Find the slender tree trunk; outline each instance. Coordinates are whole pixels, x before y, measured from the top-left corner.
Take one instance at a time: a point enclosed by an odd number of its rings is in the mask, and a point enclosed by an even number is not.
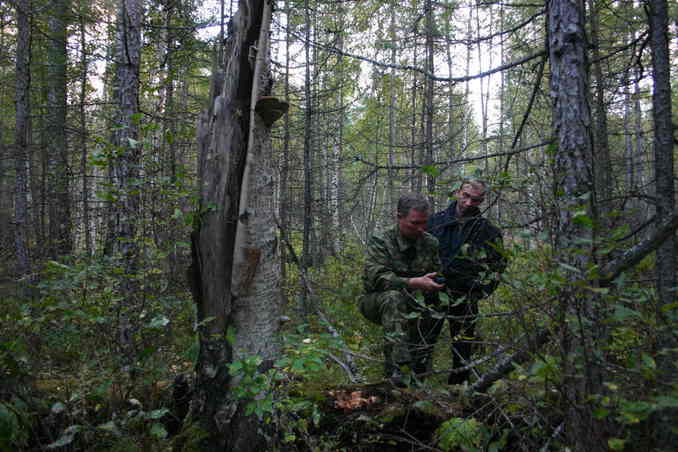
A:
[[[464,109],[464,116],[462,117],[463,131],[463,137],[462,148],[460,153],[467,149],[470,143],[470,128],[469,126],[472,121],[472,108],[469,104],[470,88],[470,81],[466,79],[464,86],[464,101],[466,105]],[[471,54],[471,43],[473,39],[472,28],[473,8],[469,7],[468,10],[467,31],[466,35],[469,42],[466,47],[466,61],[465,74],[468,78],[470,74]]]
[[[30,277],[31,271],[31,262],[28,245],[28,168],[30,151],[29,146],[30,99],[29,95],[30,83],[30,57],[31,25],[29,19],[31,0],[17,0],[16,4],[17,16],[16,76],[16,99],[15,148],[14,156],[15,162],[14,226],[15,240],[15,249],[17,260],[17,273],[19,278]]]
[[[593,186],[593,155],[588,71],[587,42],[584,25],[584,1],[551,0],[548,11],[548,36],[551,72],[551,92],[554,98],[553,119],[557,146],[555,180],[556,190],[563,193],[560,202],[558,240],[557,238],[558,261],[580,270],[564,276],[573,280],[584,274],[591,260],[591,249],[582,251],[578,240],[592,238],[590,229],[585,226],[584,218],[592,218],[595,201]],[[585,290],[562,287],[560,298],[561,357],[563,381],[563,393],[567,415],[566,430],[568,445],[578,452],[607,451],[607,446],[602,423],[593,416],[590,397],[600,393],[601,384],[596,359],[590,354],[602,344],[597,343],[596,329],[599,325],[593,296]]]
[[[595,81],[595,108],[594,149],[595,192],[598,203],[598,218],[594,219],[599,231],[607,231],[612,225],[610,214],[612,208],[611,203],[614,193],[612,179],[612,172],[608,139],[607,114],[607,107],[605,99],[605,80],[603,75],[600,46],[601,42],[600,38],[599,11],[600,5],[597,0],[589,0],[591,31],[591,42],[593,61],[593,70]]]
[[[417,153],[420,147],[418,142],[417,125],[417,106],[418,84],[418,76],[413,71],[412,76],[411,99],[412,104],[411,125],[411,150],[410,163],[412,167],[411,174],[411,191],[416,192],[421,192],[422,184],[422,174],[417,167],[420,162]],[[415,25],[413,32],[414,40],[413,63],[413,67],[417,67],[418,45],[417,37],[419,28]]]
[[[289,243],[290,215],[291,195],[288,184],[290,172],[290,116],[289,111],[284,114],[283,135],[283,141],[282,162],[280,172],[279,199],[279,220],[281,228],[281,235],[283,243]],[[284,8],[286,16],[285,62],[284,83],[284,99],[286,103],[290,104],[290,63],[291,59],[290,52],[290,48],[292,37],[290,23],[291,9],[290,0],[285,0],[285,4]],[[280,246],[281,273],[281,281],[287,281],[287,246]],[[284,304],[287,305],[287,300],[283,299]]]
[[[633,100],[634,118],[635,156],[637,164],[636,169],[636,188],[645,184],[645,177],[644,164],[645,160],[644,156],[646,152],[645,139],[645,135],[642,124],[643,116],[641,106],[641,92],[639,80],[639,75],[640,71],[638,68],[633,83],[634,89]]]
[[[328,196],[330,231],[329,242],[334,253],[340,252],[342,248],[344,235],[342,218],[346,218],[342,214],[344,201],[342,195],[342,165],[344,130],[346,111],[344,95],[345,86],[348,82],[346,74],[346,58],[342,55],[337,55],[339,72],[337,75],[336,104],[337,111],[334,115],[336,127],[336,136],[332,142],[328,170]],[[337,38],[337,48],[343,52],[345,45],[344,30],[347,25],[345,6],[339,5],[337,13],[340,31]]]
[[[165,5],[163,39],[160,45],[161,49],[160,54],[161,59],[164,63],[161,72],[161,88],[163,103],[160,107],[164,118],[162,123],[161,134],[159,138],[163,151],[161,155],[163,176],[169,181],[171,189],[176,186],[177,178],[177,163],[178,157],[177,153],[178,131],[176,115],[178,110],[175,105],[177,103],[176,86],[178,82],[175,60],[175,43],[178,38],[173,24],[177,6],[171,1]],[[162,223],[164,229],[160,228],[157,232],[161,239],[163,246],[168,252],[167,261],[169,269],[169,277],[173,285],[180,284],[179,259],[177,248],[173,245],[177,240],[176,224],[172,221],[168,223]],[[160,195],[161,204],[157,210],[167,212],[167,218],[171,217],[171,213],[177,206],[170,196]]]
[[[396,82],[397,72],[395,68],[398,56],[397,49],[396,16],[396,7],[399,2],[393,1],[390,5],[390,14],[389,37],[391,44],[391,51],[390,60],[394,67],[391,71],[389,81],[389,99],[388,122],[389,131],[388,142],[388,155],[387,194],[386,198],[390,209],[393,209],[396,204],[398,198],[396,193],[394,184],[396,176],[395,164],[396,142],[396,123],[397,119],[396,114],[397,101]]]
[[[655,191],[657,203],[656,208],[658,222],[668,218],[674,210],[675,204],[674,169],[674,142],[672,116],[671,77],[671,61],[668,38],[668,2],[664,0],[648,0],[646,8],[650,29],[650,39],[654,85],[652,99],[654,126]],[[659,352],[657,356],[658,384],[664,387],[659,393],[664,394],[671,389],[676,382],[678,353],[676,351],[678,344],[675,333],[675,321],[671,322],[667,309],[676,302],[676,251],[674,234],[659,247],[656,254],[656,266],[658,301],[656,310],[657,316],[657,345]],[[675,447],[678,437],[674,430],[676,417],[678,410],[674,408],[658,412],[655,417],[655,437],[659,450],[670,450]]]
[[[499,100],[499,134],[498,151],[501,155],[505,150],[505,145],[506,131],[505,124],[508,118],[513,117],[511,105],[506,101],[507,97],[507,88],[508,72],[502,71],[500,75]],[[495,201],[494,216],[498,224],[502,224],[503,199],[500,194]],[[505,25],[505,4],[499,3],[499,29],[504,31]],[[506,63],[505,43],[502,38],[500,41],[499,60],[502,65]],[[508,157],[501,166],[508,167],[509,162]],[[510,112],[507,114],[507,109]]]
[[[425,91],[423,104],[424,112],[422,120],[425,128],[424,137],[425,141],[424,148],[423,164],[430,167],[434,161],[433,125],[434,109],[434,81],[431,76],[425,76]],[[434,44],[433,37],[435,28],[433,10],[433,4],[432,0],[426,0],[424,6],[425,10],[426,36],[426,50],[425,71],[429,74],[433,75],[435,71],[434,60]],[[426,191],[429,197],[431,204],[434,205],[433,194],[435,190],[435,177],[433,171],[427,173],[426,182]]]
[[[115,130],[116,126],[115,120],[116,114],[115,107],[117,100],[116,78],[117,64],[117,24],[107,28],[106,65],[103,83],[104,87],[103,91],[105,103],[101,112],[106,119],[106,130]],[[116,243],[116,207],[112,196],[105,201],[102,218],[100,223],[103,236],[103,255],[112,257]],[[112,187],[114,179],[115,152],[107,152],[108,164],[101,170],[93,169],[93,191],[98,190],[101,185],[97,182],[99,177],[105,178]],[[111,5],[108,15],[117,14],[117,6]],[[111,135],[111,146],[113,142],[113,135]]]
[[[480,91],[481,123],[481,150],[483,155],[487,155],[488,151],[487,141],[488,129],[488,117],[489,87],[489,77],[483,77],[478,80]],[[483,42],[480,38],[480,34],[483,29],[480,22],[480,15],[481,5],[479,1],[475,6],[476,28],[477,35],[476,38],[479,69],[482,73],[484,56]],[[489,61],[488,64],[491,68],[492,63],[491,58],[492,53],[491,50],[488,54]],[[491,21],[491,6],[488,6],[490,15]],[[491,49],[491,37],[488,45]],[[485,171],[488,171],[486,165]],[[490,36],[492,35],[490,30]]]
[[[305,100],[304,117],[305,128],[304,133],[304,149],[303,154],[304,188],[303,197],[304,201],[303,218],[302,254],[301,263],[304,270],[312,266],[313,261],[312,250],[313,220],[313,168],[312,164],[313,146],[313,104],[311,70],[312,61],[311,55],[312,18],[309,0],[305,0],[305,68],[304,91]],[[305,290],[301,297],[299,309],[306,315],[311,312],[309,295]]]
[[[69,186],[70,174],[68,158],[66,115],[66,77],[68,58],[66,46],[68,16],[70,12],[70,0],[54,0],[51,4],[48,22],[49,26],[47,84],[47,101],[48,107],[47,130],[47,153],[49,172],[48,200],[49,204],[49,233],[51,248],[48,253],[53,257],[70,254],[72,250],[72,239],[71,235],[72,227]]]
[[[630,89],[629,71],[628,70],[623,73],[622,84],[624,87],[623,126],[625,141],[625,150],[624,154],[625,168],[625,181],[626,190],[630,191],[634,191],[636,187],[634,150],[632,128],[631,120],[632,116],[632,97]]]
[[[14,152],[13,148],[5,144],[4,135],[5,128],[4,121],[0,120],[0,144],[0,155],[7,158],[0,159],[0,232],[0,246],[7,250],[16,248],[12,244],[14,231],[12,226],[13,214],[13,205],[11,183],[8,174]],[[4,48],[6,35],[5,31],[0,31],[0,48]],[[8,11],[6,12],[2,11],[0,14],[0,22],[5,23],[6,19],[5,14],[12,14]]]
[[[113,206],[114,236],[114,247],[124,269],[124,276],[119,285],[124,298],[119,307],[118,343],[125,365],[130,365],[135,359],[134,340],[132,336],[131,312],[137,308],[140,291],[135,279],[139,265],[139,251],[136,239],[140,209],[139,179],[142,147],[139,141],[139,126],[141,119],[139,108],[139,76],[141,52],[141,28],[144,12],[143,0],[120,0],[117,19],[116,60],[116,78],[114,86],[114,96],[117,106],[116,126],[112,138],[115,154],[112,164],[113,183],[115,200]]]
[[[79,0],[79,7],[80,12],[79,31],[80,59],[80,86],[78,115],[80,128],[79,139],[79,146],[81,154],[81,161],[80,166],[82,181],[81,198],[82,196],[82,229],[85,252],[87,256],[92,256],[92,232],[90,216],[89,192],[90,188],[88,173],[88,155],[87,138],[88,134],[86,110],[88,79],[88,65],[85,20],[85,13],[89,4],[84,0]]]

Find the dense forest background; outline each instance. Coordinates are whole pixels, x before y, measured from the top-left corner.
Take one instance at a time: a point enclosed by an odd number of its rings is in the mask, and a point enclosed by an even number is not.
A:
[[[675,147],[678,8],[665,0],[509,2],[452,0],[390,1],[256,0],[213,3],[196,0],[10,0],[0,5],[0,450],[577,450],[675,450],[678,402],[676,268]],[[481,305],[479,350],[470,386],[447,387],[448,343],[438,344],[434,373],[412,406],[400,411],[362,412],[376,402],[355,389],[382,381],[380,334],[357,311],[364,245],[373,232],[392,223],[396,199],[407,190],[427,193],[437,211],[447,206],[452,190],[467,176],[490,182],[485,215],[502,228],[509,266],[498,291]],[[415,435],[405,421],[417,410],[439,420],[426,437]],[[378,430],[395,419],[402,423],[394,432]],[[455,405],[455,414],[440,415],[440,404]]]

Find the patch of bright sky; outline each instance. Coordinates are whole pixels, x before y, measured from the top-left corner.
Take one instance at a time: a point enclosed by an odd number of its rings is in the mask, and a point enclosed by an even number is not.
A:
[[[469,99],[475,121],[481,128],[482,118],[482,95],[489,96],[486,100],[489,131],[490,133],[499,116],[499,105],[498,100],[500,84],[500,74],[494,74],[482,79],[476,79],[469,81]],[[474,74],[482,72],[494,67],[501,65],[500,57],[496,39],[494,42],[486,43],[474,47],[470,53],[469,68],[469,73]],[[216,37],[220,30],[221,0],[204,0],[198,12],[201,19],[209,22],[204,25],[198,32],[201,39],[210,39]],[[451,77],[461,77],[466,75],[466,49],[454,55],[455,60],[463,63],[455,66]],[[461,7],[459,15],[455,20],[457,28],[462,31],[466,29],[469,17],[460,17],[468,14],[468,8]],[[225,23],[237,9],[237,0],[224,0],[224,7]],[[447,64],[442,61],[442,56],[435,61],[437,77],[448,77]],[[284,45],[279,45],[277,49],[274,42],[272,50],[274,58],[283,59],[285,50]],[[363,76],[361,80],[363,85],[368,85],[370,72],[369,63],[363,62]],[[479,18],[473,17],[473,25],[479,24],[484,26],[488,19],[488,15],[482,12]],[[293,53],[300,53],[302,49],[292,48]],[[275,42],[284,43],[284,36]],[[370,54],[360,55],[371,58]],[[282,19],[284,27],[284,16]],[[365,49],[364,43],[361,47]]]

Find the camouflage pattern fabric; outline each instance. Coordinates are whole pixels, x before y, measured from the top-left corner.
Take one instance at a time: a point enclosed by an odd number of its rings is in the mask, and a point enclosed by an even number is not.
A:
[[[386,374],[394,366],[406,365],[416,371],[425,372],[427,357],[432,351],[428,332],[437,330],[432,323],[439,321],[432,318],[429,310],[417,304],[412,293],[407,288],[407,280],[412,277],[417,277],[440,270],[440,263],[438,255],[438,241],[427,232],[417,241],[410,241],[401,237],[397,224],[372,237],[368,244],[367,257],[363,278],[365,293],[360,302],[360,308],[363,315],[372,322],[383,327],[385,340]],[[435,303],[436,297],[428,297],[427,302]],[[418,311],[418,315],[411,314]]]
[[[403,238],[400,234],[398,226],[394,225],[381,233],[373,236],[368,243],[367,252],[367,257],[363,279],[365,293],[384,292],[388,290],[399,290],[407,287],[407,282],[409,278],[422,276],[428,273],[440,271],[440,262],[438,254],[438,239],[425,232],[422,237],[413,242]]]

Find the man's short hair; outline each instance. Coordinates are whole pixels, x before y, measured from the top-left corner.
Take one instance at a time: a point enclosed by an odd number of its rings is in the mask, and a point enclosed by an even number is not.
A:
[[[485,193],[488,189],[488,185],[484,180],[472,178],[466,178],[468,179],[464,179],[458,187],[456,191],[461,190],[465,185],[469,185],[475,189],[482,189]]]
[[[412,209],[421,212],[430,213],[430,204],[427,197],[419,193],[406,193],[399,198],[397,208],[397,213],[398,217],[406,217]]]

